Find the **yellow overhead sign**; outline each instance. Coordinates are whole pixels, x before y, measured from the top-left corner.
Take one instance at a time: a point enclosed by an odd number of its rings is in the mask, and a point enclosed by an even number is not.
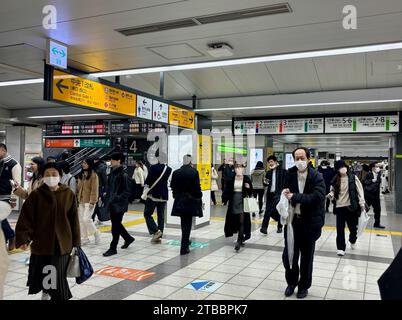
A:
[[[197,169],[199,173],[200,178],[201,190],[211,190],[211,180],[212,172],[211,168],[212,156],[212,136],[198,135],[197,140],[198,145],[197,164]]]
[[[195,129],[195,112],[185,109],[170,105],[169,108],[169,124],[170,124],[191,129]]]
[[[116,113],[131,116],[136,116],[136,94],[122,90],[90,80],[83,78],[64,72],[54,69],[52,87],[52,99],[61,102],[63,102],[79,106],[92,108],[100,111]]]

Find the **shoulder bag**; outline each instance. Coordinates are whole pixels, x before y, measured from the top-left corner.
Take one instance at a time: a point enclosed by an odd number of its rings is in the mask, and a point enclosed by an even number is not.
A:
[[[167,169],[167,165],[166,164],[162,173],[158,178],[153,184],[151,187],[148,187],[144,188],[143,194],[141,195],[141,199],[145,201],[148,197],[148,193],[154,188],[161,179],[165,173]]]

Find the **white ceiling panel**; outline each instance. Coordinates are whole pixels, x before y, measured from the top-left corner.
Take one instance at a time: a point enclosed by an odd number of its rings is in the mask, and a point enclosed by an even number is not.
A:
[[[243,95],[273,94],[278,94],[279,92],[277,87],[270,74],[268,69],[266,68],[265,64],[252,64],[250,65],[243,65],[228,67],[223,68],[225,73],[236,86]]]
[[[322,90],[340,90],[346,87],[350,89],[355,89],[366,88],[366,67],[365,54],[353,54],[351,55],[347,55],[332,57],[325,57],[313,59],[317,72]]]
[[[214,97],[218,96],[222,97],[227,96],[237,96],[241,95],[241,93],[232,81],[227,77],[222,68],[212,68],[208,69],[193,70],[183,71],[184,75],[193,83],[198,87],[202,88],[203,92],[209,97]]]
[[[320,91],[321,89],[316,70],[312,59],[303,59],[299,60],[265,63],[270,72],[281,93],[300,92],[307,92]]]
[[[367,54],[367,65],[368,87],[379,87],[398,86],[402,84],[402,50],[395,50],[379,53],[373,53]]]

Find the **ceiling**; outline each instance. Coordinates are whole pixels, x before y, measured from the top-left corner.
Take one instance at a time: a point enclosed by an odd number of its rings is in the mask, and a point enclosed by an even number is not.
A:
[[[235,58],[250,57],[300,51],[402,41],[402,2],[398,0],[353,0],[346,2],[342,0],[288,0],[292,13],[215,23],[126,37],[114,30],[119,29],[266,5],[283,2],[279,0],[175,0],[122,0],[116,1],[96,0],[2,0],[0,11],[0,81],[42,77],[47,36],[69,45],[69,65],[88,72],[202,62],[217,60],[207,53],[209,43],[227,41],[233,48]],[[366,96],[389,97],[381,88],[395,88],[402,97],[402,50],[391,50],[386,52],[337,56],[194,70],[168,72],[165,76],[165,97],[191,106],[191,96],[196,95],[201,113],[216,119],[229,119],[234,116],[257,116],[320,113],[375,111],[402,111],[402,103],[388,103],[334,106],[309,106],[279,107],[267,109],[249,109],[254,106],[275,105],[279,97],[282,104],[296,103],[301,100],[306,104],[319,100],[323,102],[344,97],[349,93],[355,99],[362,99]],[[56,103],[43,101],[43,84],[23,85],[25,86],[0,87],[0,108],[10,112],[11,117],[27,121],[26,117],[68,110]],[[123,76],[120,83],[159,96],[159,74]],[[346,3],[357,6],[358,26],[356,30],[344,30],[342,26],[342,8]],[[57,30],[47,30],[42,27],[42,8],[49,3],[56,6],[58,18]],[[202,109],[227,108],[237,105],[241,110],[225,110],[202,112]],[[77,109],[72,112],[88,112]]]

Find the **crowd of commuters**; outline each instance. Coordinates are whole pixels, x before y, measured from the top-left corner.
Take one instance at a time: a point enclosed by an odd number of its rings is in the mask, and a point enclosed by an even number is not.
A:
[[[42,300],[66,300],[72,298],[67,279],[67,267],[73,248],[90,243],[90,237],[94,237],[94,244],[100,243],[100,233],[95,224],[96,216],[100,221],[100,209],[109,211],[111,226],[111,240],[109,249],[102,254],[106,257],[116,255],[120,236],[125,241],[120,249],[126,249],[136,240],[124,227],[123,220],[131,201],[141,201],[144,205],[144,218],[153,244],[161,243],[164,234],[166,205],[169,198],[169,177],[174,202],[171,215],[180,217],[182,234],[180,255],[189,255],[191,244],[190,236],[194,219],[203,216],[204,207],[199,174],[196,169],[191,154],[184,155],[181,167],[174,171],[167,164],[167,155],[160,151],[156,160],[148,169],[142,161],[136,161],[132,178],[127,173],[124,153],[114,152],[106,164],[97,157],[88,157],[82,161],[81,170],[73,175],[68,160],[68,152],[64,152],[58,157],[33,157],[27,175],[29,179],[27,190],[21,184],[21,165],[8,154],[6,145],[0,143],[0,217],[2,228],[0,235],[0,299],[8,266],[7,250],[17,248],[30,251],[28,278],[29,295],[42,292]],[[309,149],[299,147],[292,153],[296,165],[288,170],[284,170],[274,155],[267,157],[266,170],[263,162],[258,161],[250,176],[245,174],[246,163],[229,159],[217,169],[211,168],[211,201],[216,206],[215,192],[219,190],[219,172],[221,172],[222,203],[227,206],[224,233],[226,237],[238,236],[234,248],[237,253],[251,237],[251,221],[257,214],[262,218],[260,232],[267,235],[271,218],[277,221],[277,233],[284,233],[283,261],[287,284],[285,295],[290,297],[298,286],[298,298],[305,298],[312,283],[313,264],[316,241],[320,238],[325,219],[325,214],[333,203],[333,212],[336,216],[337,237],[336,242],[338,256],[344,256],[346,251],[345,232],[346,223],[350,231],[349,242],[352,250],[356,248],[358,219],[362,212],[374,208],[374,228],[384,228],[380,223],[381,213],[380,192],[389,193],[388,186],[383,180],[388,177],[388,168],[378,163],[372,163],[367,167],[357,164],[351,167],[341,160],[335,162],[333,168],[328,160],[323,160],[317,170],[313,168]],[[43,267],[53,265],[57,273],[57,287],[48,289],[43,286]],[[14,232],[7,220],[18,197],[24,202]],[[283,199],[289,203],[289,214],[284,217],[279,205]],[[255,200],[255,209],[251,211],[251,200]],[[152,218],[156,209],[157,221]]]

